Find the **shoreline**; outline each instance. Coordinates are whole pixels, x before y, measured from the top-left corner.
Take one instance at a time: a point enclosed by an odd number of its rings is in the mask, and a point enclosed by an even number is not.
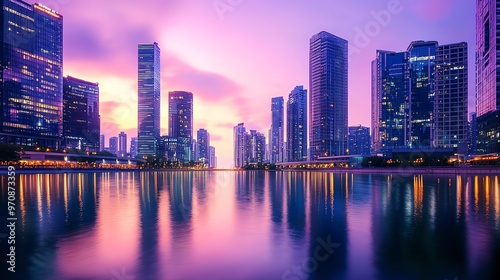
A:
[[[117,169],[118,168],[102,169],[94,168],[90,169],[64,168],[23,168],[15,170],[16,174],[46,174],[69,173],[95,173],[118,172],[163,172],[167,171],[176,172],[182,172],[191,171],[195,172],[218,171],[230,171],[234,172],[247,171],[286,172],[324,172],[338,174],[346,173],[359,174],[444,174],[469,175],[473,174],[480,175],[500,175],[500,166],[471,166],[467,167],[417,167],[413,168],[409,167],[403,168],[340,168],[318,169],[296,169],[274,170],[251,170],[223,169],[201,170],[183,168],[179,169]],[[0,176],[6,176],[8,172],[7,166],[0,166]]]

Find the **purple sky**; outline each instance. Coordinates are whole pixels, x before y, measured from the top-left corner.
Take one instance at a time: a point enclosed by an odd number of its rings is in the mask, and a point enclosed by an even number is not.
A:
[[[136,135],[137,119],[137,44],[158,42],[161,49],[162,103],[162,134],[166,134],[168,122],[167,91],[176,90],[192,91],[195,96],[195,131],[205,127],[211,134],[211,144],[216,147],[220,167],[232,167],[232,126],[244,121],[247,129],[256,129],[267,134],[270,124],[270,97],[286,96],[297,84],[309,88],[308,71],[309,38],[314,34],[324,30],[348,40],[350,45],[349,78],[349,125],[370,125],[370,98],[371,84],[370,63],[377,49],[404,51],[412,40],[435,40],[442,44],[465,41],[469,43],[469,96],[474,97],[475,1],[429,0],[296,0],[280,1],[258,0],[185,0],[143,1],[48,0],[42,3],[56,10],[64,16],[64,74],[99,83],[101,94],[101,130],[107,137],[114,136],[123,130],[131,137]],[[380,11],[391,16],[378,24],[376,18]],[[475,102],[470,98],[470,108]]]

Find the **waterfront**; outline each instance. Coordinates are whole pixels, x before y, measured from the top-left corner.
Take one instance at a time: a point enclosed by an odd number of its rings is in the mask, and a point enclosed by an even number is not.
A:
[[[320,172],[295,172],[166,171],[162,172],[121,172],[17,175],[17,186],[17,279],[145,279],[487,279],[500,277],[500,222],[500,189],[498,176],[453,175],[363,174]],[[1,177],[1,205],[7,205],[7,177]],[[2,241],[2,264],[7,249]],[[1,219],[5,221],[6,210],[2,210]]]

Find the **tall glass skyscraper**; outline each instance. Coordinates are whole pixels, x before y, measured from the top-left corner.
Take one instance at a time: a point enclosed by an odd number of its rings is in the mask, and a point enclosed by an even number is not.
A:
[[[310,122],[310,147],[311,161],[320,157],[326,156],[345,155],[347,148],[348,100],[348,42],[343,39],[324,31],[313,36],[310,40],[310,53],[309,68],[310,91],[309,116]]]
[[[157,142],[160,136],[160,50],[156,42],[152,44],[139,44],[138,49],[138,155],[143,157],[146,156],[155,156],[157,153]]]
[[[489,153],[500,152],[500,87],[498,83],[500,80],[500,63],[500,19],[499,21],[500,1],[492,0],[476,0],[476,86],[476,99],[477,129],[478,153]]]
[[[210,136],[207,130],[203,129],[199,129],[197,132],[197,149],[198,159],[204,163],[209,165],[210,159],[210,153],[209,149],[210,145]]]
[[[372,63],[372,107],[373,151],[378,152],[388,151],[395,148],[421,148],[425,147],[442,148],[456,148],[461,144],[467,143],[468,86],[467,77],[467,43],[461,43],[439,46],[437,42],[416,41],[411,43],[406,52],[377,51],[377,57]]]
[[[69,76],[63,79],[63,135],[64,139],[63,144],[64,147],[78,149],[95,152],[100,151],[100,126],[99,103],[99,87],[98,83],[89,82]]]
[[[283,155],[284,149],[283,145],[284,139],[284,97],[276,97],[271,99],[271,114],[272,116],[270,145],[271,149],[271,163],[278,163],[283,162]]]
[[[377,51],[377,57],[372,64],[372,121],[373,137],[372,139],[374,151],[383,151],[391,148],[400,147],[406,147],[409,143],[409,106],[408,102],[409,80],[406,78],[408,65],[406,52]]]
[[[287,106],[287,146],[288,162],[307,161],[307,131],[308,127],[307,120],[307,91],[301,86],[297,86],[289,95]]]
[[[0,107],[0,142],[21,145],[57,148],[62,139],[63,119],[63,16],[40,4],[31,5],[19,0],[2,0],[3,5],[1,13],[2,26],[1,35],[2,46],[0,64],[0,99],[2,103]]]
[[[178,157],[181,161],[188,162],[193,160],[192,150],[193,128],[193,95],[191,92],[179,91],[173,91],[169,93],[169,136],[175,138],[182,138],[183,145],[189,145],[189,154],[186,154],[182,156],[178,155]],[[188,144],[183,143],[187,141]],[[183,152],[187,153],[187,151]]]
[[[236,168],[240,168],[245,166],[246,160],[246,128],[244,127],[244,123],[241,123],[236,126],[235,126],[233,130],[234,134],[233,133],[234,139],[233,138],[234,147],[234,165]]]

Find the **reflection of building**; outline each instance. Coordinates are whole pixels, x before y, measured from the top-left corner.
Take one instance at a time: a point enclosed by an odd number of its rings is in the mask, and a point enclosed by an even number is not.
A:
[[[500,86],[497,84],[500,79],[500,71],[497,70],[500,66],[500,53],[499,55],[500,42],[498,12],[500,8],[500,2],[489,0],[487,1],[476,1],[476,95],[476,104],[478,136],[478,153],[489,153],[500,152]]]
[[[58,148],[62,136],[63,122],[63,77],[62,73],[63,61],[63,17],[56,12],[38,4],[30,5],[20,0],[15,1],[3,0],[1,15],[2,27],[1,36],[0,89],[0,142],[28,146],[34,146],[52,148]]]
[[[377,51],[377,57],[372,63],[372,108],[373,148],[374,152],[387,151],[396,148],[427,148],[431,147],[444,148],[457,148],[459,144],[467,143],[467,105],[468,101],[467,64],[467,43],[460,43],[440,46],[434,41],[416,41],[411,43],[407,50],[403,52]]]
[[[69,76],[63,79],[63,147],[96,152],[99,151],[100,131],[99,98],[99,89],[98,84],[89,82]]]
[[[118,148],[118,154],[121,158],[122,157],[126,156],[127,152],[127,134],[126,134],[123,132],[122,131],[119,135]]]
[[[371,147],[370,128],[359,125],[360,126],[353,126],[349,127],[348,138],[349,155],[370,155]]]
[[[271,163],[276,163],[283,162],[283,154],[284,148],[283,144],[284,140],[284,97],[278,97],[272,98],[271,111],[272,115],[271,134],[270,143],[271,153]]]
[[[347,149],[347,139],[348,97],[348,41],[323,31],[313,36],[310,40],[310,67],[309,71],[310,87],[309,119],[310,123],[310,146],[311,160],[315,160],[319,157],[323,156],[344,155]]]
[[[287,161],[292,162],[303,161],[307,161],[307,131],[308,127],[307,122],[307,90],[303,89],[303,86],[297,86],[289,95],[287,106],[287,131],[286,135],[287,143],[287,155],[288,153]]]
[[[138,49],[138,155],[143,156],[156,156],[157,143],[156,142],[160,135],[160,50],[157,43],[151,44],[139,44]]]

